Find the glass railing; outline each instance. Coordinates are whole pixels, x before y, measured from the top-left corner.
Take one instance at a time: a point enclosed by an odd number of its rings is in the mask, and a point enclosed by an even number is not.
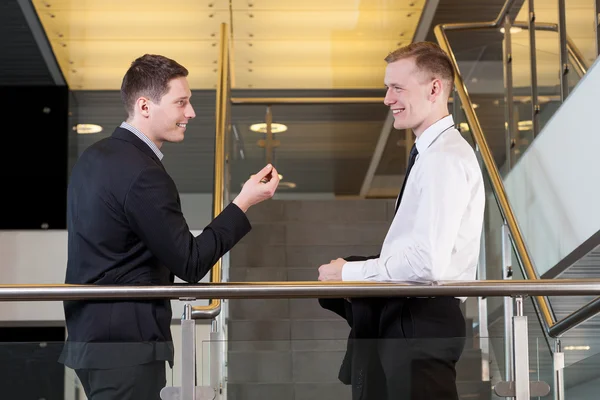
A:
[[[539,274],[544,274],[563,260],[597,232],[600,221],[600,215],[596,206],[599,198],[591,183],[598,180],[598,168],[594,167],[595,152],[597,136],[588,128],[594,124],[595,109],[590,104],[595,95],[596,82],[600,79],[600,69],[592,67],[585,77],[546,126],[544,132],[540,135],[505,179],[506,190]]]
[[[483,338],[470,336],[466,338],[394,339],[348,339],[348,328],[327,339],[302,339],[298,338],[253,340],[230,340],[220,344],[228,349],[228,367],[227,385],[223,389],[227,399],[236,400],[257,398],[298,399],[351,399],[353,394],[383,399],[416,391],[422,396],[428,394],[433,398],[453,398],[449,393],[456,390],[461,400],[474,399],[482,400],[501,399],[494,391],[496,386],[502,386],[506,378],[503,370],[504,354],[495,350],[504,346],[505,338],[501,336]],[[542,340],[532,336],[529,342],[529,381],[542,381],[552,388],[553,376],[552,363],[541,357]],[[446,365],[437,371],[436,376],[440,378],[451,364],[455,364],[456,380],[445,386],[445,392],[426,392],[441,385],[433,383],[432,376],[420,377],[416,373],[427,367],[429,363]],[[489,361],[484,361],[479,344],[483,340],[494,344]],[[204,341],[201,347],[206,349],[215,345],[214,341]],[[485,367],[489,367],[489,378],[482,375]],[[322,320],[320,325],[327,326],[333,321]],[[325,336],[315,331],[310,336]],[[261,336],[269,337],[269,332],[263,331]],[[260,336],[254,332],[247,336]],[[291,336],[301,336],[292,332]],[[303,321],[290,321],[297,324]],[[429,372],[435,371],[435,366]]]
[[[306,98],[307,92],[315,96],[316,92],[280,91],[282,98],[261,99],[255,92],[236,91],[233,98],[231,146],[229,156],[231,171],[231,193],[237,193],[251,174],[259,170],[268,163],[273,163],[282,177],[274,199],[333,199],[337,196],[354,196],[359,193],[389,110],[383,103],[382,91],[331,91],[338,99],[330,97]],[[403,169],[402,161],[389,156],[389,170],[396,166],[395,174]],[[271,132],[267,131],[267,122],[271,122]],[[283,104],[290,101],[299,102],[295,104]],[[351,98],[352,93],[359,95]],[[380,97],[373,97],[375,93]]]
[[[534,140],[532,124],[531,86],[529,44],[523,41],[523,35],[528,35],[528,31],[524,30],[512,35],[512,70],[513,74],[512,103],[513,132],[510,145],[507,130],[508,112],[506,108],[506,94],[503,62],[504,42],[502,35],[489,35],[485,45],[465,49],[463,45],[455,54],[457,62],[494,160],[502,175],[506,176],[512,168],[520,159]],[[538,118],[541,131],[562,104],[559,75],[559,55],[557,51],[553,52],[537,50],[536,55],[538,66],[538,103],[540,107]],[[567,76],[570,92],[581,79],[580,71],[574,67],[574,57],[569,56],[570,71]],[[557,32],[542,31],[536,33],[541,41],[559,41]],[[449,32],[450,45],[460,38],[466,32]]]
[[[484,220],[482,246],[479,269],[478,279],[499,280],[507,279],[514,280],[523,280],[527,279],[522,272],[523,268],[510,241],[509,230],[505,225],[502,213],[494,195],[487,170],[482,167],[486,197],[486,207]],[[477,298],[478,303],[484,303],[483,308],[479,308],[478,318],[475,322],[476,330],[479,334],[489,334],[490,338],[486,344],[483,338],[478,337],[481,347],[489,352],[490,363],[489,368],[490,380],[494,383],[501,380],[509,380],[507,376],[511,373],[507,366],[512,358],[511,354],[511,342],[497,339],[510,336],[512,327],[512,317],[514,313],[514,307],[510,299],[498,297]],[[535,360],[530,369],[532,381],[542,380],[551,385],[553,381],[552,368],[552,358],[549,345],[553,344],[546,338],[544,326],[540,321],[533,301],[529,299],[524,302],[524,315],[528,316],[530,336],[529,345],[530,360]],[[468,123],[458,100],[454,118],[465,139],[473,146],[482,166],[481,153],[475,148]],[[485,318],[481,317],[481,313],[485,313]]]
[[[374,396],[369,398],[393,398],[393,394],[403,394],[418,390],[423,395],[432,385],[431,377],[415,378],[416,371],[420,371],[429,363],[456,363],[456,383],[446,388],[457,391],[460,399],[495,399],[491,380],[482,381],[482,358],[478,343],[473,337],[461,338],[435,338],[419,340],[401,339],[370,340],[366,339],[348,339],[348,328],[327,339],[290,338],[277,340],[227,340],[229,366],[226,391],[228,400],[256,398],[299,399],[351,399],[353,393]],[[452,398],[448,393],[432,393],[430,398]],[[327,336],[316,331],[290,334],[298,337],[303,333],[313,336]],[[314,326],[329,327],[334,320],[323,320]],[[538,363],[536,359],[531,359],[531,371],[535,371]],[[204,349],[215,344],[210,342],[203,342]],[[500,343],[504,341],[501,336],[492,340]],[[307,321],[290,321],[298,325]],[[445,368],[441,368],[437,376],[444,373]],[[262,336],[270,336],[265,330]],[[352,386],[352,380],[359,383]]]
[[[598,398],[598,392],[600,389],[600,380],[597,373],[600,362],[600,354],[596,353],[592,355],[588,354],[584,357],[578,357],[581,359],[576,362],[569,362],[569,355],[580,353],[589,353],[590,348],[590,344],[581,344],[577,345],[566,343],[565,358],[564,380],[565,382],[565,399],[572,400],[589,400]]]

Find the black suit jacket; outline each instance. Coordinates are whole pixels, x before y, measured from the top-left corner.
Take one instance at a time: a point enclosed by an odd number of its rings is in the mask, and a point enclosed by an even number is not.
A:
[[[245,214],[232,203],[196,237],[192,235],[182,214],[179,195],[175,184],[154,152],[143,141],[126,129],[117,128],[111,137],[101,140],[84,151],[73,169],[68,188],[67,220],[68,226],[68,263],[65,283],[70,284],[125,285],[166,285],[174,283],[174,274],[187,282],[196,282],[206,275],[219,258],[233,247],[251,228]],[[173,361],[173,349],[170,328],[172,313],[169,299],[145,301],[65,301],[64,306],[68,337],[61,359],[70,368],[107,368],[141,364],[157,360]]]

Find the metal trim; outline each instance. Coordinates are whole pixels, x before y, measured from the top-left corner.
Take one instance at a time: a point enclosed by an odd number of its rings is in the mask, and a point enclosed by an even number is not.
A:
[[[181,299],[188,301],[195,299],[234,299],[317,298],[400,296],[398,297],[443,296],[465,297],[484,296],[576,296],[591,295],[600,296],[600,279],[572,280],[537,279],[508,281],[500,280],[472,281],[443,281],[427,283],[401,282],[390,283],[372,282],[307,282],[233,283],[229,282],[219,283],[182,284],[167,286],[84,285],[0,285],[0,301],[51,301],[74,300],[125,299]]]

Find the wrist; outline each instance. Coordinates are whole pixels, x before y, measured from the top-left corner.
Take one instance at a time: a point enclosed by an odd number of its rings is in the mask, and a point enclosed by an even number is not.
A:
[[[240,198],[240,196],[237,196],[233,201],[233,203],[245,213],[246,213],[250,206],[243,198]]]

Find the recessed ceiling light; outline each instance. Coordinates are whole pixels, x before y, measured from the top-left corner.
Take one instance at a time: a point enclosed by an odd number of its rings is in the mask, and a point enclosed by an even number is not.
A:
[[[474,109],[476,109],[480,106],[478,104],[474,103],[472,105]]]
[[[564,349],[565,351],[580,350],[590,350],[590,346],[565,346]]]
[[[78,124],[72,129],[75,131],[79,134],[92,134],[101,132],[103,129],[101,126],[93,124]]]
[[[533,128],[533,124],[532,120],[526,120],[522,121],[519,121],[518,124],[518,130],[521,131],[525,131],[530,130]]]
[[[468,132],[470,129],[468,123],[464,122],[463,122],[459,124],[459,128],[461,132]]]
[[[522,28],[513,26],[513,27],[510,28],[510,33],[513,34],[518,33],[522,31]],[[503,26],[501,29],[500,27],[500,31],[503,35],[505,33],[505,29]]]
[[[250,126],[250,130],[256,132],[263,133],[267,133],[267,124],[265,123],[258,123]],[[271,129],[272,133],[281,133],[287,131],[287,126],[283,124],[277,123],[272,123],[271,125]]]
[[[279,182],[278,188],[289,189],[293,189],[297,187],[296,183],[292,182]]]

